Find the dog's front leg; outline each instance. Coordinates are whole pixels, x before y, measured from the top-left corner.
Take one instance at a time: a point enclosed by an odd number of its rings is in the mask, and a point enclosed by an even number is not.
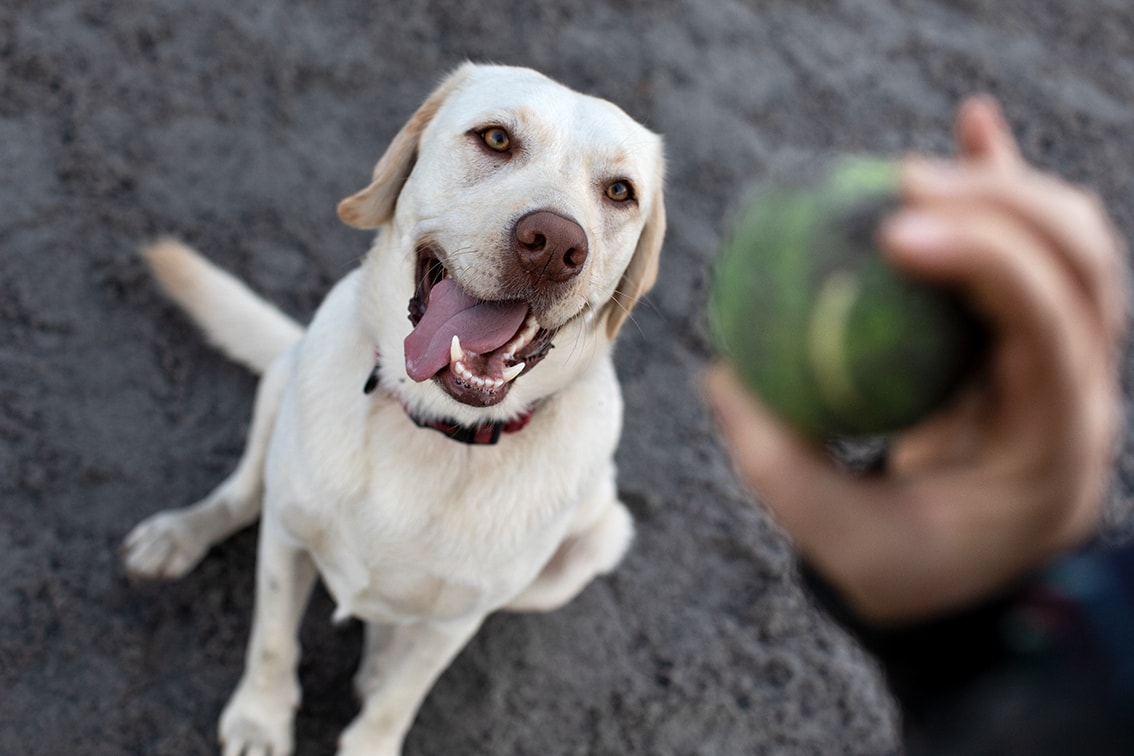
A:
[[[528,612],[542,612],[558,609],[578,595],[595,577],[610,572],[621,561],[633,538],[633,521],[626,507],[618,500],[612,466],[610,474],[601,478],[579,509],[576,521],[567,536],[533,582],[503,608],[507,611]]]
[[[260,513],[264,463],[278,411],[290,375],[292,358],[290,354],[276,360],[262,378],[258,387],[248,441],[238,467],[215,491],[195,505],[156,513],[135,526],[123,542],[123,555],[128,572],[133,576],[150,579],[167,579],[181,577],[199,562],[210,547],[253,522]]]
[[[317,574],[315,566],[308,554],[284,537],[271,517],[266,515],[261,522],[257,561],[255,608],[243,677],[222,714],[219,733],[225,756],[260,754],[267,756],[286,756],[292,753],[293,742],[292,721],[301,696],[296,671],[299,653],[298,630],[302,614]]]
[[[399,756],[404,739],[422,702],[435,681],[474,634],[483,621],[482,615],[444,622],[423,622],[394,625],[381,629],[368,627],[366,655],[356,686],[363,699],[362,711],[340,738],[339,756]]]

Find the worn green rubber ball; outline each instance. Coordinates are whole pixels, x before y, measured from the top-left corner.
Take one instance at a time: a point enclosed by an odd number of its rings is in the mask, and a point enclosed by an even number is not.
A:
[[[739,218],[719,257],[710,302],[710,324],[719,349],[732,361],[744,382],[769,406],[803,433],[816,438],[886,434],[919,421],[945,401],[969,372],[982,342],[982,329],[952,292],[908,278],[885,261],[875,243],[878,222],[897,207],[897,171],[894,162],[878,158],[844,157],[811,164],[788,181],[773,182],[757,191]]]

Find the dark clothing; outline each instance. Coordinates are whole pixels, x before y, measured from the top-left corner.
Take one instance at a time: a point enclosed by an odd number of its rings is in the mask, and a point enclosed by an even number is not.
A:
[[[880,662],[903,713],[903,727],[909,754],[1086,755],[1134,754],[1134,543],[1119,547],[1093,547],[1067,557],[988,602],[959,613],[928,622],[894,629],[877,628],[861,621],[814,571],[803,567],[805,581],[821,605],[856,636]]]

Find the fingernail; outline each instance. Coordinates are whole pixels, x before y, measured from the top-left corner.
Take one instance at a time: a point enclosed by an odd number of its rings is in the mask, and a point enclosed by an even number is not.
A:
[[[882,230],[887,242],[897,247],[927,251],[942,249],[948,244],[951,233],[949,225],[937,215],[917,210],[904,210],[887,220]]]

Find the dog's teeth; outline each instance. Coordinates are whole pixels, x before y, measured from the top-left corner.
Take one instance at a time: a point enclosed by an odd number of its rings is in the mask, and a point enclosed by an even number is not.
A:
[[[515,338],[506,345],[504,356],[506,360],[510,360],[514,358],[515,352],[527,345],[535,336],[541,327],[535,317],[529,313],[522,328]]]
[[[519,363],[509,367],[505,367],[502,371],[502,383],[511,382],[523,372],[526,363]]]
[[[450,368],[458,376],[472,386],[479,388],[495,390],[512,381],[524,370],[525,364],[523,363],[502,368],[502,377],[496,378],[476,374],[465,362],[467,356],[462,347],[458,335],[453,335],[450,345]]]

